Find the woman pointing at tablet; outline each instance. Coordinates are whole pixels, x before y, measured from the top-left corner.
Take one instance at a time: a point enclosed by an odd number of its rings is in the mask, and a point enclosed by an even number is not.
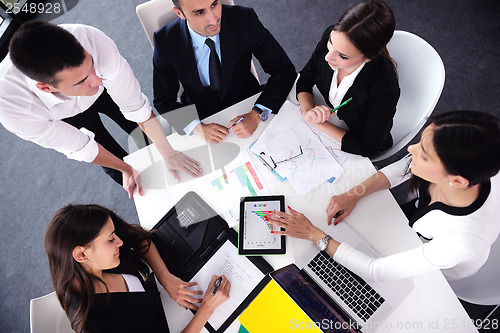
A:
[[[154,277],[150,272],[150,267],[171,297],[178,302],[180,306],[197,310],[196,314],[183,332],[200,332],[203,327],[217,306],[229,298],[230,282],[224,277],[213,276],[203,300],[193,297],[202,293],[188,289],[197,283],[187,283],[170,274],[162,260],[152,240],[152,234],[135,225],[128,224],[110,210],[97,205],[68,205],[57,212],[48,225],[45,236],[45,248],[49,260],[51,275],[56,294],[71,323],[72,328],[77,332],[169,332],[164,311]],[[198,308],[193,304],[202,302]]]
[[[332,197],[327,208],[328,222],[338,214],[336,224],[353,210],[360,199],[376,191],[393,187],[410,178],[410,192],[418,194],[418,204],[414,201],[404,208],[409,217],[410,225],[423,239],[423,244],[414,249],[376,259],[369,257],[345,243],[339,243],[315,226],[302,214],[291,209],[289,214],[275,212],[276,217],[270,217],[272,223],[287,230],[275,233],[311,240],[340,263],[365,279],[378,281],[408,277],[439,269],[448,280],[460,279],[474,274],[487,260],[491,246],[500,232],[499,212],[500,190],[500,120],[488,114],[474,111],[453,111],[434,117],[422,133],[420,142],[407,148],[411,155],[388,166],[344,194]]]

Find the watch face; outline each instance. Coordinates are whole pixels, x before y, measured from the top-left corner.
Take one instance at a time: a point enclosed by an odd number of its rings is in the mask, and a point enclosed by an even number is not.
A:
[[[332,239],[331,236],[327,235],[322,239],[317,242],[317,246],[320,251],[322,251],[326,250],[327,246],[328,246],[328,242]]]
[[[261,120],[261,121],[265,121],[267,120],[269,116],[269,112],[265,111],[263,111],[260,116]]]

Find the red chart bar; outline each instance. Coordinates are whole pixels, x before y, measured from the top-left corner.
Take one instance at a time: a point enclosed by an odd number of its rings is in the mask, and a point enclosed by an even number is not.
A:
[[[249,160],[247,163],[246,161],[246,165],[259,190],[262,190],[263,188],[263,186],[259,179],[250,162]]]

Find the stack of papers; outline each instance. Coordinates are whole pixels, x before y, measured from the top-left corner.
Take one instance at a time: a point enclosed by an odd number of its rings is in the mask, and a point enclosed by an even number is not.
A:
[[[261,136],[250,149],[254,153],[259,156],[282,177],[289,180],[297,193],[304,194],[333,178],[337,178],[342,174],[344,169],[339,160],[344,164],[348,163],[349,158],[336,147],[331,147],[332,143],[319,131],[314,132],[303,120],[298,106],[286,101],[280,111],[273,119]]]

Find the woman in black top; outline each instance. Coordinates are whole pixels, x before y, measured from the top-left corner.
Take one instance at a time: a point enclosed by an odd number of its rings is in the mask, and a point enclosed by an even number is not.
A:
[[[300,73],[296,86],[296,92],[304,120],[340,142],[343,151],[371,157],[393,146],[390,132],[400,93],[394,61],[390,58],[386,46],[395,31],[395,18],[389,6],[381,0],[364,0],[349,8],[336,24],[327,28],[310,59]],[[315,84],[328,105],[315,105],[313,97],[313,88]],[[340,108],[335,115],[330,113],[331,110],[351,98],[352,100]]]
[[[224,302],[229,296],[230,282],[223,276],[219,291],[214,295],[208,291],[203,299],[192,297],[202,292],[189,290],[195,283],[187,283],[170,274],[151,239],[152,234],[137,226],[128,224],[110,210],[97,205],[68,205],[57,212],[48,225],[45,236],[45,247],[49,260],[51,275],[56,294],[71,323],[73,329],[77,332],[168,332],[168,326],[154,277],[149,268],[150,267],[162,285],[172,298],[185,308],[198,309],[197,313],[183,332],[200,332],[202,328],[217,306]],[[211,286],[218,277],[213,276]],[[199,308],[194,305],[201,302]]]

